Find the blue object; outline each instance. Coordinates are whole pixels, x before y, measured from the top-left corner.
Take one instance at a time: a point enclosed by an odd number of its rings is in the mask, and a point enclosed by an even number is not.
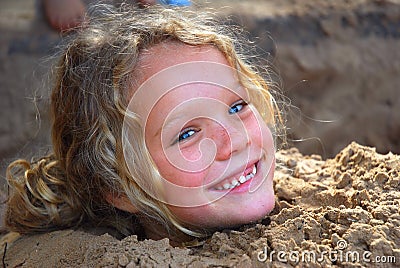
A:
[[[190,6],[191,4],[190,0],[158,0],[158,3],[166,5],[177,6]]]

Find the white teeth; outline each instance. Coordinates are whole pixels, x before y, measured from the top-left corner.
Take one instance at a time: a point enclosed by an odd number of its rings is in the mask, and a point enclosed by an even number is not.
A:
[[[242,174],[239,179],[239,182],[242,183],[246,182],[246,179]]]
[[[230,188],[230,184],[229,183],[225,183],[223,186],[224,189],[229,189]]]
[[[231,183],[225,183],[221,186],[216,187],[215,189],[218,190],[226,190],[234,188],[239,185],[244,183],[254,177],[257,172],[256,164],[255,166],[254,164],[252,171],[252,172],[245,176],[243,175],[242,174],[239,178],[239,180],[235,179],[233,179]]]
[[[248,180],[254,177],[255,176],[251,173],[246,176],[246,180]]]

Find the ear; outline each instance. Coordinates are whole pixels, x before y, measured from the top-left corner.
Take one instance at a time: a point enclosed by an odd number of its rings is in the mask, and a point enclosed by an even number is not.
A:
[[[116,195],[111,193],[107,193],[105,196],[106,201],[113,206],[121,210],[131,213],[136,213],[140,211],[130,202],[130,200],[124,195]]]

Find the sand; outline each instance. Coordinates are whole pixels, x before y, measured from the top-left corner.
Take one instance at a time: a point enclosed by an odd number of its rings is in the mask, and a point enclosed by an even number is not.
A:
[[[275,177],[276,206],[273,212],[261,221],[234,229],[224,230],[215,233],[207,239],[195,242],[190,246],[182,248],[170,246],[168,238],[159,241],[149,240],[139,241],[135,235],[119,240],[108,234],[96,235],[82,231],[66,230],[31,236],[19,236],[15,234],[9,234],[9,242],[2,262],[8,267],[199,267],[289,267],[293,266],[306,267],[324,267],[328,266],[347,267],[394,267],[400,263],[400,156],[391,153],[384,155],[376,153],[374,148],[362,146],[356,143],[351,143],[334,158],[323,161],[319,155],[304,156],[295,148],[278,152],[277,157],[278,168]]]

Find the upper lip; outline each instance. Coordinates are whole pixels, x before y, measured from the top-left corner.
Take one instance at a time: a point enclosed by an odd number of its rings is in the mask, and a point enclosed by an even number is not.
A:
[[[226,180],[229,180],[229,184],[233,179],[237,179],[238,180],[239,178],[247,168],[251,167],[260,161],[261,157],[260,159],[257,159],[249,161],[246,165],[236,169],[232,172],[229,173],[222,178],[212,183],[209,188],[213,188],[217,185]]]

